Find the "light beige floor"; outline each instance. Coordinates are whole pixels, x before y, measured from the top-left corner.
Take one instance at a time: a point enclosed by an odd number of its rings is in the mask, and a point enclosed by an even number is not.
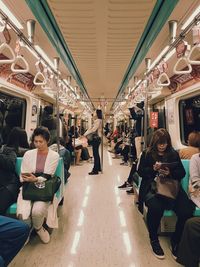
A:
[[[104,173],[96,176],[89,176],[88,173],[92,167],[92,163],[85,163],[83,166],[71,167],[71,175],[65,195],[65,199],[63,207],[59,207],[59,229],[53,231],[51,238],[51,242],[47,245],[41,244],[37,236],[31,239],[30,243],[22,250],[10,265],[12,267],[47,267],[127,267],[170,267],[180,266],[172,259],[168,246],[168,238],[164,237],[160,238],[166,256],[166,260],[158,260],[152,253],[149,244],[147,229],[142,218],[133,204],[133,196],[128,196],[125,191],[118,191],[117,186],[122,183],[130,171],[130,167],[119,165],[120,160],[112,159],[112,155],[105,150],[104,153]]]

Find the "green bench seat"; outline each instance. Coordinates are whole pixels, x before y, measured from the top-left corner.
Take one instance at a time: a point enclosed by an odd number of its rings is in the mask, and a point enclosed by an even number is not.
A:
[[[181,160],[185,170],[186,174],[185,176],[181,181],[182,186],[186,193],[188,194],[189,177],[189,162],[191,161],[187,160]],[[167,217],[169,217],[174,216],[174,212],[171,210],[165,210],[164,212],[164,216]],[[197,206],[194,211],[194,216],[200,216],[200,210]]]
[[[56,193],[56,195],[60,204],[61,200],[62,201],[64,194],[65,189],[64,174],[64,165],[63,160],[64,159],[60,158],[58,164],[57,169],[56,167],[55,175],[59,176],[61,179],[61,185],[59,189]],[[16,172],[19,176],[20,175],[22,159],[22,157],[18,157],[16,163]],[[7,213],[12,215],[16,214],[17,206],[17,204],[15,203],[8,208]]]

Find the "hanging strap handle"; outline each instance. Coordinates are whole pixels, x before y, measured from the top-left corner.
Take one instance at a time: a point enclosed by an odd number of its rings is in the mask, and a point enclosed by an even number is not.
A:
[[[194,51],[197,50],[198,53],[200,53],[200,44],[198,44],[194,46],[193,47],[190,52],[188,56],[188,63],[192,65],[200,65],[200,61],[198,60],[192,60],[191,57]]]
[[[36,65],[37,72],[34,78],[33,82],[35,85],[39,85],[41,86],[46,85],[47,81],[46,77],[45,76],[42,72],[44,71],[44,68],[40,60],[37,63],[36,61],[35,67]],[[38,80],[40,81],[37,81]]]
[[[175,74],[187,74],[191,73],[192,69],[191,65],[189,64],[187,59],[185,56],[180,58],[179,59],[174,66],[173,71]],[[183,61],[187,63],[186,64],[188,68],[187,70],[177,70],[177,68],[179,64],[182,60]]]
[[[12,63],[11,68],[11,69],[13,73],[25,73],[29,72],[29,65],[27,61],[26,61],[22,55],[17,55],[15,60],[16,61]],[[17,62],[22,62],[25,67],[26,68],[20,68],[17,64]]]
[[[41,85],[39,86],[44,85],[46,84],[46,80],[45,77],[42,72],[38,71],[40,72],[37,72],[34,78],[33,83],[36,85]],[[42,80],[38,82],[37,80]]]
[[[159,86],[169,86],[170,85],[170,81],[168,75],[164,72],[158,77],[157,84]],[[164,78],[166,81],[167,79],[167,82],[163,82],[160,80]]]
[[[13,50],[10,46],[10,45],[6,43],[2,43],[0,46],[0,53],[1,53],[7,49],[10,53],[12,57],[7,59],[0,59],[0,64],[6,64],[13,63],[15,60],[15,55]]]

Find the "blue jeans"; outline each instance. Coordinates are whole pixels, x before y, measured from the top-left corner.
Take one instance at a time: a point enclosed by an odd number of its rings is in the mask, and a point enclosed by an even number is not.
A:
[[[28,237],[29,233],[29,229],[30,230],[28,225],[20,221],[10,218],[2,216],[0,216],[0,267],[4,267],[8,265],[20,250],[23,246]]]

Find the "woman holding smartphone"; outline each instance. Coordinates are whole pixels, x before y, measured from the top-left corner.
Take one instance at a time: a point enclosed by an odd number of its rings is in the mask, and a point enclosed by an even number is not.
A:
[[[185,176],[185,171],[178,153],[173,149],[170,136],[166,129],[161,128],[154,132],[149,146],[147,151],[143,151],[138,168],[138,174],[142,177],[142,181],[139,195],[139,199],[145,202],[146,206],[148,207],[147,216],[147,223],[152,250],[155,256],[160,259],[164,259],[164,252],[159,242],[157,233],[164,210],[171,209],[177,214],[177,221],[175,231],[172,236],[171,241],[172,255],[176,258],[177,251],[185,223],[188,218],[192,217],[194,206],[192,202],[188,199],[187,195],[180,185],[180,189],[176,198],[177,199],[170,199],[159,196],[152,192],[152,183],[157,174],[167,178],[176,180],[180,183],[181,179]]]
[[[32,137],[32,142],[34,143],[35,149],[25,152],[22,162],[20,179],[22,183],[25,182],[33,183],[37,182],[40,183],[46,180],[45,174],[50,175],[54,175],[58,162],[59,158],[59,154],[48,148],[48,144],[50,140],[50,134],[47,128],[43,127],[39,127],[34,130]],[[17,207],[17,216],[21,219],[26,222],[33,227],[43,243],[48,243],[50,240],[50,236],[47,230],[43,226],[44,220],[48,213],[48,209],[50,204],[49,202],[37,201],[24,200],[22,194],[22,187],[18,196]],[[40,173],[40,176],[35,175],[36,173]]]

